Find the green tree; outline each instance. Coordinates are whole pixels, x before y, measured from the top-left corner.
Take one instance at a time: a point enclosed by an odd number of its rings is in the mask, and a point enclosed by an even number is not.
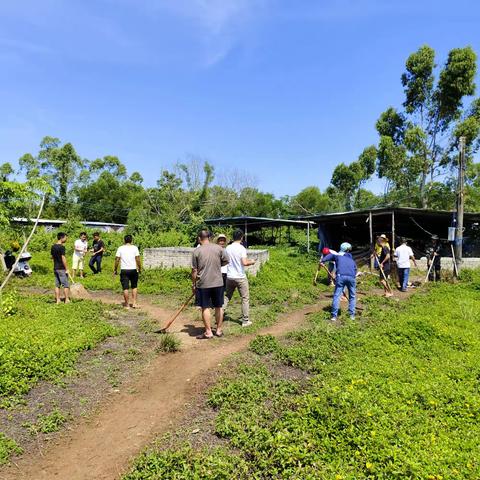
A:
[[[27,179],[31,180],[36,179],[42,179],[48,183],[52,188],[53,193],[48,202],[52,205],[54,214],[64,217],[69,213],[69,206],[73,204],[74,199],[71,194],[71,189],[77,177],[79,170],[83,167],[85,162],[79,157],[71,143],[67,143],[62,146],[58,138],[48,136],[43,138],[40,144],[40,151],[36,157],[29,153],[23,155],[19,161],[20,169],[25,172]]]
[[[401,81],[405,92],[404,111],[400,112],[391,107],[381,114],[376,124],[376,128],[380,137],[377,161],[377,175],[386,180],[386,197],[393,198],[390,194],[392,189],[399,190],[403,193],[396,199],[425,208],[433,205],[436,194],[432,190],[438,191],[438,180],[448,174],[454,160],[459,136],[466,135],[468,140],[468,146],[472,151],[479,146],[477,141],[480,130],[478,118],[479,102],[475,100],[470,109],[464,110],[464,100],[475,93],[476,53],[469,47],[454,49],[450,51],[446,62],[440,70],[437,82],[435,76],[435,52],[430,46],[423,46],[407,58],[406,71],[402,74]]]
[[[126,223],[130,211],[138,203],[142,204],[145,192],[141,184],[142,177],[136,172],[128,179],[127,170],[124,164],[116,156],[104,156],[89,163],[88,168],[80,173],[81,183],[75,190],[77,201],[77,208],[82,219],[108,222],[113,223]]]
[[[294,215],[307,215],[319,213],[327,211],[329,206],[329,196],[321,192],[319,188],[315,186],[309,186],[300,191],[298,194],[289,199],[289,207]]]
[[[353,207],[356,201],[356,197],[362,186],[373,174],[375,170],[375,165],[377,154],[377,147],[373,146],[366,147],[360,155],[358,160],[348,165],[341,163],[334,170],[332,176],[331,183],[344,198],[344,206],[348,211]]]

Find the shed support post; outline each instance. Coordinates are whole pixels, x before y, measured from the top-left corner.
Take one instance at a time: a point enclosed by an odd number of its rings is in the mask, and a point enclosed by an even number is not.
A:
[[[310,251],[310,222],[308,222],[307,225],[307,253],[311,252]]]
[[[373,271],[374,259],[372,255],[373,252],[375,247],[373,241],[373,218],[371,210],[369,213],[369,227],[370,247],[370,269],[371,273]]]

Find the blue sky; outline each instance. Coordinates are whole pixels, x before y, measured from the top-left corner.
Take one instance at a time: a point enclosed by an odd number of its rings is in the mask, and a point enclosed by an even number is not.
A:
[[[81,156],[91,159],[110,154],[118,156],[131,171],[140,171],[147,185],[153,185],[161,170],[192,154],[210,160],[221,175],[233,170],[243,170],[256,178],[258,188],[280,195],[293,195],[307,185],[327,186],[336,163],[354,161],[365,146],[376,142],[374,122],[388,105],[400,106],[402,99],[401,75],[406,57],[425,42],[436,50],[438,64],[443,63],[450,48],[471,45],[480,55],[480,5],[477,1],[415,0],[94,0],[26,0],[19,2],[0,2],[0,162],[15,162],[25,152],[36,153],[41,138],[48,134],[72,142]]]

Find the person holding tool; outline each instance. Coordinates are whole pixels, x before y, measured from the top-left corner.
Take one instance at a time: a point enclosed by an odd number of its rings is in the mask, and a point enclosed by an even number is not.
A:
[[[322,258],[321,265],[327,262],[335,262],[336,269],[335,286],[332,305],[331,317],[331,321],[336,321],[340,305],[340,300],[344,290],[347,287],[349,300],[348,310],[351,319],[355,320],[356,296],[356,282],[357,266],[351,254],[352,247],[350,243],[346,242],[341,244],[340,250],[344,255],[329,253]]]
[[[427,250],[427,267],[429,272],[428,277],[429,281],[441,281],[441,253],[440,255],[441,246],[438,235],[431,236],[432,244]]]
[[[407,291],[410,269],[410,261],[412,260],[416,268],[417,264],[414,256],[413,251],[407,244],[407,239],[402,237],[401,241],[401,245],[395,249],[394,256],[396,260],[399,277],[400,286],[402,293]]]
[[[69,275],[68,267],[66,257],[65,244],[67,240],[67,235],[60,231],[57,235],[57,241],[51,248],[51,257],[53,262],[55,281],[55,299],[57,304],[61,304],[60,292],[60,288],[64,287],[65,303],[70,303],[69,295],[70,291],[70,286],[68,277]]]
[[[375,251],[375,257],[378,263],[380,281],[384,289],[384,297],[392,297],[393,293],[388,282],[388,280],[391,270],[391,252],[387,237],[384,235],[379,236],[379,244],[381,248],[380,256]]]
[[[211,234],[208,230],[201,230],[198,236],[200,246],[193,251],[192,256],[192,271],[191,275],[193,292],[199,291],[198,295],[200,306],[202,310],[202,318],[205,328],[205,332],[196,338],[200,339],[210,339],[216,336],[220,337],[223,336],[222,328],[223,318],[224,288],[221,267],[229,264],[229,257],[225,249],[218,245],[210,242]],[[214,336],[211,326],[211,320],[210,305],[215,309],[215,316],[217,327]]]

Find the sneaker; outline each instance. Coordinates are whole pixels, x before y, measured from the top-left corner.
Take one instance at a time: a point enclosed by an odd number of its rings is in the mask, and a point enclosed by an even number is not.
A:
[[[355,321],[355,316],[350,316],[350,320],[353,321]]]
[[[252,322],[247,320],[248,321],[243,321],[242,323],[242,327],[247,327],[252,325]]]
[[[334,317],[330,318],[330,321],[333,323],[337,321],[337,317]]]

